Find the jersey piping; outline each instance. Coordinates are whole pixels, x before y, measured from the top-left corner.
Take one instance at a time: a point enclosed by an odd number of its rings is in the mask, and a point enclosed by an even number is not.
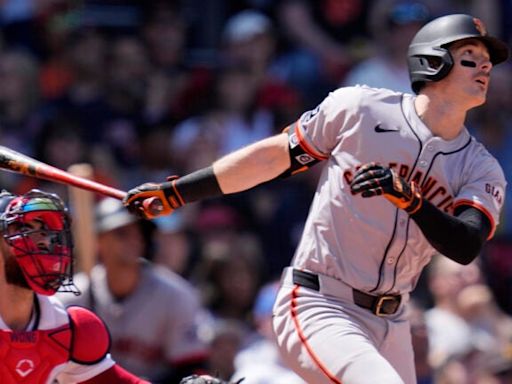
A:
[[[423,147],[423,143],[419,136],[410,123],[404,110],[404,95],[402,92],[400,99],[400,108],[403,117],[412,133],[416,138],[418,142],[419,146],[417,154],[409,175],[407,179],[409,182],[417,166]],[[384,265],[388,255],[389,250],[395,238],[398,221],[398,217],[399,209],[396,209],[394,224],[393,225],[393,232],[384,252],[379,268],[379,274],[378,278],[377,283],[374,288],[368,292],[375,292],[380,286],[382,281]],[[393,281],[393,286],[389,289],[392,289],[395,284],[396,278],[396,266],[398,265],[398,261],[399,257],[397,259],[395,266]],[[399,256],[401,256],[406,245],[401,251]],[[407,245],[407,237],[406,235],[405,243]]]

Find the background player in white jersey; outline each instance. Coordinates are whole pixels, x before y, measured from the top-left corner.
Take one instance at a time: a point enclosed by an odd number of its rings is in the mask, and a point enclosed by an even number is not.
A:
[[[111,355],[122,367],[155,383],[177,383],[181,377],[205,370],[207,354],[207,346],[199,337],[199,325],[206,320],[197,292],[186,280],[166,268],[156,266],[144,258],[146,245],[141,226],[141,222],[127,211],[119,200],[112,198],[105,198],[99,202],[96,208],[96,226],[99,263],[92,270],[89,277],[82,273],[74,276],[77,287],[83,292],[81,296],[75,297],[68,295],[58,297],[66,304],[80,305],[90,309],[104,320],[110,330],[112,338]]]
[[[53,296],[58,290],[70,293],[79,294],[71,278],[73,258],[69,216],[63,203],[57,195],[33,190],[19,197],[2,190],[0,195],[0,381],[5,384],[24,383],[28,384],[73,383],[103,384],[108,383],[147,383],[124,370],[112,360],[109,353],[110,341],[108,331],[102,321],[90,311],[77,307],[64,308]]]
[[[161,184],[146,183],[131,190],[124,203],[132,210],[146,216],[155,214],[143,202],[145,198],[157,197],[163,201],[163,215],[187,203],[203,198],[242,191],[282,175],[293,174],[319,161],[325,162],[301,240],[290,267],[285,269],[274,311],[274,329],[283,357],[295,371],[310,383],[361,383],[412,384],[416,382],[409,325],[405,313],[405,306],[423,268],[437,251],[461,264],[467,264],[477,256],[486,240],[492,237],[503,205],[506,180],[498,163],[468,132],[464,124],[467,112],[485,102],[492,66],[508,59],[508,47],[498,39],[488,36],[482,22],[469,15],[456,14],[437,18],[420,29],[411,42],[408,53],[409,72],[415,95],[365,87],[341,88],[329,94],[317,108],[306,113],[284,133],[268,138],[221,158],[210,167]]]

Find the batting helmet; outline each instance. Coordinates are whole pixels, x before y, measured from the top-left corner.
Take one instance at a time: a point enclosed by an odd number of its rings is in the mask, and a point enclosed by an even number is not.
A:
[[[448,49],[449,44],[465,39],[472,38],[480,40],[486,45],[493,65],[500,63],[508,59],[509,53],[508,46],[502,41],[494,37],[488,36],[486,29],[481,20],[465,14],[454,14],[437,18],[423,26],[416,34],[409,46],[408,53],[408,65],[411,85],[414,92],[418,93],[425,82],[438,81],[447,76],[453,65],[453,60]]]
[[[45,295],[52,295],[58,291],[63,291],[79,293],[73,282],[73,264],[72,251],[73,245],[68,211],[61,199],[56,195],[34,189],[23,195],[17,196],[5,191],[0,192],[0,227],[1,235],[9,246],[28,284],[35,292]],[[34,227],[34,221],[40,224]]]

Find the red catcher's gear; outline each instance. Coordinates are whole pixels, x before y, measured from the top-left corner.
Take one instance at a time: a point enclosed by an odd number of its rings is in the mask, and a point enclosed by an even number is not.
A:
[[[104,323],[93,313],[85,308],[77,307],[69,307],[68,311],[70,323],[51,330],[22,331],[0,330],[0,376],[2,384],[38,384],[46,382],[52,370],[58,365],[71,361],[83,364],[94,364],[102,360],[108,352],[110,345],[110,337]]]

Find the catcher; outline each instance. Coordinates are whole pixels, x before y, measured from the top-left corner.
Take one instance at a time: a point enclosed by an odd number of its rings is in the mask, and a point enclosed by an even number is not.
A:
[[[128,372],[115,363],[109,355],[110,341],[109,333],[103,322],[93,313],[81,307],[70,307],[66,310],[53,296],[58,291],[80,294],[72,282],[73,256],[69,214],[58,195],[32,190],[25,194],[18,196],[5,191],[0,193],[0,375],[2,384],[24,383],[29,384],[57,383],[62,384],[82,383],[91,384],[122,383],[147,383]]]

